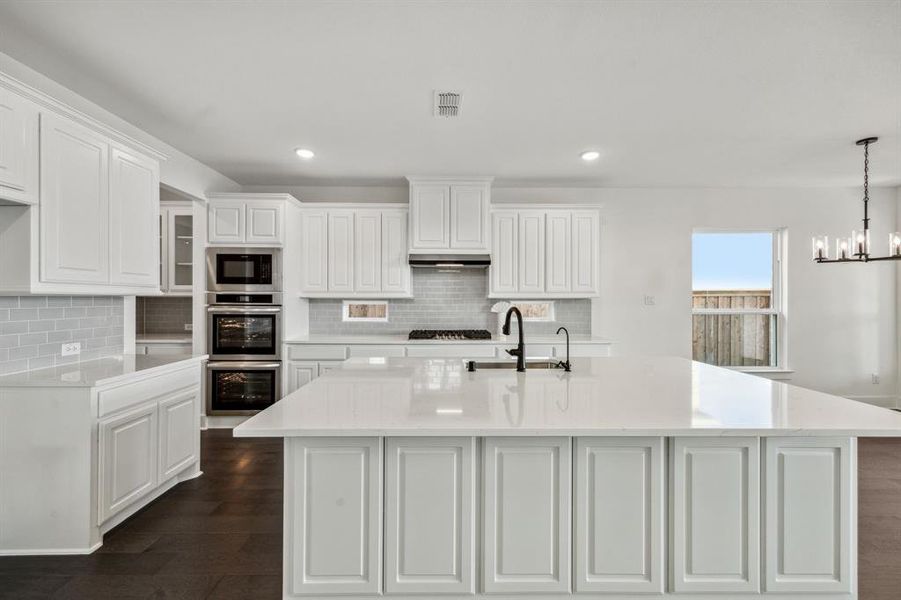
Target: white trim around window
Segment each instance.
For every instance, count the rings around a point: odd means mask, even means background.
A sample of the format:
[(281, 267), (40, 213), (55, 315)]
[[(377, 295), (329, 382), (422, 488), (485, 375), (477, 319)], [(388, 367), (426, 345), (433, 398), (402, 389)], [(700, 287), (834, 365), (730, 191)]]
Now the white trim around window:
[[(373, 300), (369, 301), (365, 300), (344, 300), (342, 307), (342, 322), (349, 322), (363, 323), (368, 322), (388, 322), (389, 318), (389, 304), (387, 301)], [(353, 310), (353, 307), (358, 307), (370, 315), (378, 315), (376, 316), (355, 316), (350, 313), (355, 312), (359, 310)]]

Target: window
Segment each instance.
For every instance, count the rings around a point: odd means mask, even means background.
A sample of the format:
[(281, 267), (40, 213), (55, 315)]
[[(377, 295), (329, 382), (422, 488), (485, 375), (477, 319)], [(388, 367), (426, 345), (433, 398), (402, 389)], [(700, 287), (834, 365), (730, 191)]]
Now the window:
[(694, 232), (692, 239), (692, 353), (694, 360), (720, 366), (752, 368), (779, 368), (784, 327), (781, 292), (782, 264), (780, 259), (782, 235), (780, 231), (742, 231), (738, 232)]
[(538, 321), (551, 322), (555, 320), (554, 301), (514, 301), (511, 304), (520, 310), (525, 321)]
[(388, 302), (384, 301), (343, 301), (343, 314), (342, 319), (346, 322), (388, 322)]

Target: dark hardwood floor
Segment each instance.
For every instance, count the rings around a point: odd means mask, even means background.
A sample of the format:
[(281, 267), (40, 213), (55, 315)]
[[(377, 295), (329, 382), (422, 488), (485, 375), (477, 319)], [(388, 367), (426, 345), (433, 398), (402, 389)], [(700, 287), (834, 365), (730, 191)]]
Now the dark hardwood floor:
[(104, 546), (92, 555), (49, 557), (0, 557), (0, 599), (169, 599), (281, 599), (282, 521), (282, 439), (234, 439), (230, 430), (210, 430), (202, 433), (202, 477), (180, 484), (105, 536)]

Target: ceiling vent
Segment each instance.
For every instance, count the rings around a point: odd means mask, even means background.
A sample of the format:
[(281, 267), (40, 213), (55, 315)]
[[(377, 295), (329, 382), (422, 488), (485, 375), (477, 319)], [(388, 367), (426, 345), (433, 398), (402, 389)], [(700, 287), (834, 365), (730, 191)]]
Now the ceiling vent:
[(463, 97), (462, 92), (444, 91), (436, 91), (434, 93), (434, 116), (439, 117), (456, 117), (460, 115)]

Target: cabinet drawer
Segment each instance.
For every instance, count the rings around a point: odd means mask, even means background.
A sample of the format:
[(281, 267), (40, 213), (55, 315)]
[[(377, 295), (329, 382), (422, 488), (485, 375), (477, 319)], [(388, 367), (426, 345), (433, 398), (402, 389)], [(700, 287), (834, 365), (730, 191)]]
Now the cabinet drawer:
[(296, 345), (289, 345), (288, 356), (289, 360), (316, 360), (320, 359), (327, 360), (345, 360), (347, 357), (347, 347), (342, 345), (327, 345), (323, 344), (319, 345), (298, 344)]
[(495, 357), (495, 346), (487, 344), (480, 345), (476, 344), (446, 344), (444, 345), (412, 345), (407, 347), (407, 356), (412, 357), (458, 358), (470, 358)]
[(101, 417), (174, 392), (189, 387), (200, 385), (200, 375), (197, 366), (172, 373), (169, 373), (137, 382), (100, 390), (98, 396), (99, 416)]
[(348, 351), (349, 357), (402, 357), (406, 355), (404, 345), (356, 345), (348, 347)]

